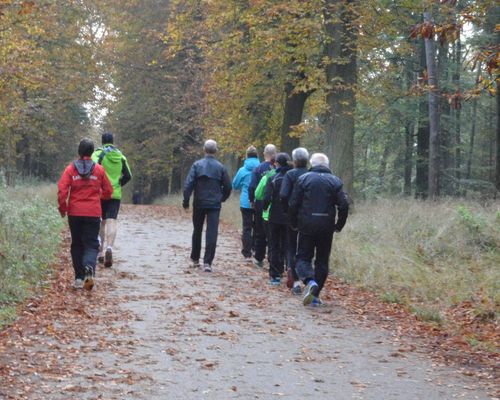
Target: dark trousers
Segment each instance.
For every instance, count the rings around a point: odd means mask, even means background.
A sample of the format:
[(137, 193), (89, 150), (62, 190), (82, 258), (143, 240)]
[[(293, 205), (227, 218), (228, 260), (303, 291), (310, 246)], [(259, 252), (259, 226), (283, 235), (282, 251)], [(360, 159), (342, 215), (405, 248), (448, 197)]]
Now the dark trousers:
[(298, 231), (293, 230), (288, 226), (288, 232), (287, 255), (287, 264), (291, 271), (294, 279), (294, 281), (300, 280), (296, 271), (296, 263), (297, 245)]
[(100, 227), (100, 217), (89, 217), (69, 216), (68, 218), (72, 241), (71, 244), (71, 254), (73, 265), (75, 272), (75, 279), (84, 279), (85, 275), (85, 267), (90, 266), (95, 274), (96, 261), (99, 248), (99, 242), (98, 238)]
[(263, 261), (266, 255), (267, 243), (266, 224), (262, 217), (263, 212), (262, 207), (263, 206), (262, 201), (255, 201), (255, 226), (254, 233), (255, 259), (259, 261)]
[(199, 260), (201, 251), (201, 245), (203, 226), (206, 218), (207, 223), (205, 245), (205, 252), (203, 262), (211, 265), (215, 256), (217, 241), (220, 209), (193, 208), (193, 227), (191, 260)]
[[(298, 236), (298, 250), (296, 260), (296, 269), (299, 277), (306, 285), (312, 278), (316, 281), (319, 287), (319, 292), (323, 287), (327, 278), (329, 270), (329, 258), (331, 250), (333, 236), (333, 232), (326, 232), (313, 235), (307, 235), (300, 232)], [(314, 268), (313, 270), (312, 261), (313, 257), (315, 257)]]
[(271, 222), (268, 224), (269, 232), (269, 253), (270, 265), (269, 274), (271, 278), (281, 277), (284, 271), (285, 262), (287, 261), (287, 242), (288, 226), (284, 224), (276, 224)]
[(244, 257), (252, 257), (252, 251), (254, 248), (254, 239), (255, 217), (255, 213), (254, 209), (240, 208), (242, 216), (242, 253)]

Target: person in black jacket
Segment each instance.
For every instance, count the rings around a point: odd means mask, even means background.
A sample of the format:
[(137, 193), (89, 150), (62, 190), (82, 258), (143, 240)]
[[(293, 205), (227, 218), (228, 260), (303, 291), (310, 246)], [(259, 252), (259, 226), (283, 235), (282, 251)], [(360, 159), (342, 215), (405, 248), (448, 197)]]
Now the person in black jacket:
[(279, 196), (282, 183), (284, 176), (291, 168), (289, 164), (291, 160), (287, 153), (279, 153), (276, 157), (276, 161), (277, 167), (275, 176), (267, 182), (263, 203), (264, 211), (270, 207), (269, 218), (269, 249), (270, 267), (269, 271), (270, 279), (270, 284), (276, 286), (281, 283), (281, 277), (284, 271), (285, 261), (288, 267), (287, 252), (287, 240), (289, 225), (289, 219), (284, 209)]
[(189, 199), (194, 190), (193, 211), (193, 224), (194, 228), (192, 238), (192, 247), (191, 258), (193, 267), (200, 267), (199, 261), (201, 250), (201, 239), (204, 222), (206, 217), (207, 222), (205, 252), (203, 261), (205, 272), (212, 272), (212, 264), (215, 254), (217, 242), (219, 219), (221, 203), (227, 200), (231, 192), (231, 183), (226, 169), (215, 157), (217, 150), (217, 143), (213, 140), (207, 140), (204, 145), (205, 157), (195, 162), (192, 166), (185, 182), (183, 197), (183, 207), (186, 211), (189, 207)]
[[(299, 177), (308, 172), (307, 166), (309, 158), (309, 154), (306, 148), (299, 147), (293, 150), (292, 156), (294, 168), (290, 170), (284, 175), (279, 195), (284, 211), (288, 212), (288, 203), (292, 193), (295, 184)], [(287, 256), (287, 260), (289, 271), (288, 273), (292, 275), (288, 279), (294, 281), (289, 283), (293, 295), (300, 295), (302, 291), (299, 278), (296, 271), (295, 265), (296, 261), (297, 241), (298, 232), (292, 229), (288, 229)]]
[[(346, 223), (349, 206), (347, 196), (342, 190), (343, 184), (340, 178), (333, 175), (329, 169), (329, 161), (327, 156), (321, 153), (316, 153), (311, 156), (311, 168), (309, 172), (301, 176), (294, 187), (289, 203), (289, 211), (292, 227), (299, 230), (298, 247), (296, 263), (296, 269), (299, 277), (306, 285), (303, 300), (303, 305), (321, 305), (319, 295), (327, 278), (329, 269), (329, 259), (334, 232), (340, 232)], [(312, 263), (312, 257), (315, 257), (315, 265), (313, 270)], [(336, 221), (337, 209), (338, 216)]]

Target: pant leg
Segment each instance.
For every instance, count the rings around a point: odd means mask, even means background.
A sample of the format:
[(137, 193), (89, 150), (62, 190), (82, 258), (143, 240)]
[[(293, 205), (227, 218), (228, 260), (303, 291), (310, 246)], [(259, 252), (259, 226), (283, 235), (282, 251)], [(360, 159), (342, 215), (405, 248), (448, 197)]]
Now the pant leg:
[(266, 253), (267, 243), (264, 221), (262, 217), (262, 202), (258, 200), (255, 204), (255, 226), (254, 235), (255, 255), (255, 259), (259, 261), (263, 261), (265, 257)]
[(97, 256), (99, 249), (99, 242), (98, 238), (100, 227), (100, 218), (88, 217), (83, 217), (82, 243), (83, 241), (83, 253), (82, 262), (83, 266), (91, 266), (95, 275), (96, 261)]
[(254, 214), (254, 209), (241, 208), (242, 220), (242, 249), (241, 253), (242, 253), (244, 257), (252, 257), (253, 238), (253, 234)]
[(296, 270), (296, 265), (295, 267), (296, 262), (297, 246), (297, 240), (298, 232), (291, 229), (289, 225), (287, 228), (288, 243), (287, 241), (287, 265), (291, 270), (294, 280), (295, 281), (299, 280)]
[(270, 262), (269, 275), (272, 278), (280, 277), (282, 273), (282, 265), (280, 266), (282, 262), (280, 255), (280, 225), (272, 223), (268, 223), (269, 231), (269, 254), (268, 252)]
[(201, 251), (201, 246), (202, 234), (203, 226), (205, 218), (205, 210), (200, 208), (193, 208), (192, 220), (193, 220), (192, 248), (191, 257), (192, 260), (199, 260)]
[(314, 237), (299, 232), (298, 237), (298, 241), (296, 261), (296, 269), (299, 279), (306, 283), (311, 279), (315, 278), (314, 271), (312, 265), (312, 259), (314, 255)]
[(205, 248), (204, 263), (211, 265), (214, 259), (216, 250), (218, 234), (219, 219), (220, 213), (220, 209), (207, 209), (206, 212), (207, 218), (206, 239), (205, 244)]
[(287, 225), (283, 224), (280, 224), (279, 233), (279, 238), (280, 246), (279, 250), (280, 258), (280, 270), (282, 275), (285, 271), (285, 267), (288, 266), (287, 255), (287, 248), (288, 238)]
[(319, 289), (318, 293), (321, 291), (326, 281), (329, 271), (329, 259), (331, 251), (333, 232), (328, 232), (315, 236), (316, 257), (315, 258), (315, 280), (318, 284)]
[(83, 255), (84, 249), (82, 237), (83, 224), (81, 218), (83, 217), (68, 216), (68, 220), (71, 236), (71, 256), (74, 270), (75, 274), (75, 279), (84, 279), (85, 273), (83, 263)]

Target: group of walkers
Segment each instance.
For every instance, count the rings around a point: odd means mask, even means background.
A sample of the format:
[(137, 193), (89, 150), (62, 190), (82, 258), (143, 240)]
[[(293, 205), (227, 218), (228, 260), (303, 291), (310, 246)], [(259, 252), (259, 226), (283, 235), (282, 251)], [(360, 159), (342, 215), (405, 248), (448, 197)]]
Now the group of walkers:
[(103, 263), (105, 267), (111, 267), (113, 263), (113, 247), (117, 231), (117, 220), (122, 195), (121, 189), (132, 177), (127, 160), (120, 150), (113, 145), (113, 135), (105, 132), (102, 136), (102, 146), (94, 151), (94, 144), (92, 140), (86, 139), (81, 140), (78, 149), (79, 158), (71, 163), (64, 171), (58, 183), (58, 199), (59, 211), (62, 217), (68, 216), (68, 220), (71, 236), (71, 255), (75, 274), (74, 289), (84, 288), (91, 291), (94, 286), (96, 267), (97, 262)]
[(217, 143), (209, 139), (204, 145), (205, 157), (192, 165), (184, 186), (183, 208), (188, 210), (190, 198), (193, 193), (193, 226), (191, 264), (194, 268), (201, 267), (200, 258), (203, 225), (206, 219), (206, 243), (203, 264), (204, 271), (211, 272), (217, 241), (219, 217), (221, 205), (230, 195), (231, 189), (240, 190), (240, 206), (242, 218), (242, 254), (245, 260), (263, 269), (266, 252), (269, 263), (269, 283), (273, 286), (279, 286), (286, 270), (287, 276), (287, 285), (295, 296), (303, 294), (303, 305), (319, 306), (323, 304), (319, 296), (328, 276), (330, 251), (334, 232), (340, 232), (346, 223), (349, 206), (342, 181), (330, 172), (328, 156), (319, 152), (310, 156), (305, 147), (293, 150), (291, 159), (287, 153), (278, 153), (274, 145), (268, 144), (263, 151), (264, 161), (259, 162), (257, 149), (253, 146), (248, 147), (243, 166), (239, 169), (231, 184), (226, 168), (216, 159)]
[[(329, 267), (329, 259), (334, 232), (340, 232), (346, 223), (349, 205), (341, 180), (330, 172), (328, 156), (317, 152), (309, 158), (308, 150), (300, 147), (294, 150), (291, 157), (285, 152), (278, 153), (275, 145), (269, 144), (263, 149), (264, 160), (260, 163), (257, 150), (253, 145), (247, 149), (244, 163), (231, 182), (226, 169), (216, 158), (217, 144), (214, 140), (207, 140), (204, 145), (205, 157), (193, 163), (185, 182), (182, 207), (187, 211), (193, 194), (191, 267), (203, 267), (204, 272), (211, 272), (216, 250), (221, 204), (229, 198), (232, 189), (240, 190), (240, 206), (242, 218), (242, 253), (244, 260), (262, 269), (267, 255), (269, 263), (269, 284), (279, 286), (286, 271), (288, 286), (294, 295), (303, 295), (303, 304), (317, 306), (323, 304), (319, 296), (327, 278)], [(71, 255), (75, 273), (74, 288), (92, 290), (94, 283), (97, 262), (103, 263), (106, 268), (113, 265), (113, 247), (117, 230), (117, 220), (122, 192), (121, 187), (131, 180), (130, 168), (124, 155), (113, 144), (113, 134), (103, 133), (101, 147), (94, 151), (94, 143), (89, 139), (82, 139), (78, 149), (79, 158), (65, 168), (58, 185), (59, 210), (62, 217), (68, 216), (71, 239)], [(200, 263), (202, 234), (206, 220), (205, 253)]]

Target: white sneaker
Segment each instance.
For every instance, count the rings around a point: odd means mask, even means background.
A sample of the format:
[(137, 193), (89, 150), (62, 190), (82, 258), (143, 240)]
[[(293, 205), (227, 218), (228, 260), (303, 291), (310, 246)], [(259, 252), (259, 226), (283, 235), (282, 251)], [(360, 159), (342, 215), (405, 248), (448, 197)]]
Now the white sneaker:
[(74, 289), (83, 289), (84, 283), (82, 279), (75, 279), (73, 286)]
[(212, 272), (212, 266), (210, 264), (206, 263), (204, 265), (204, 272)]

